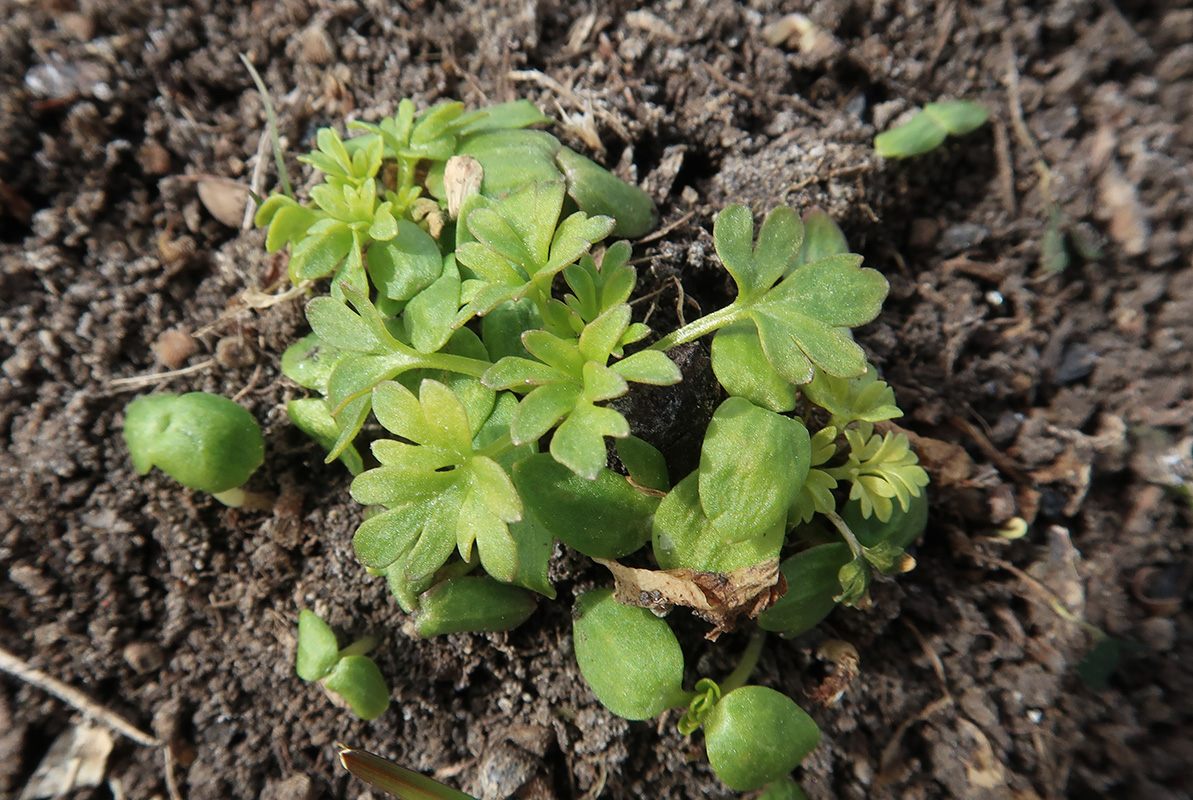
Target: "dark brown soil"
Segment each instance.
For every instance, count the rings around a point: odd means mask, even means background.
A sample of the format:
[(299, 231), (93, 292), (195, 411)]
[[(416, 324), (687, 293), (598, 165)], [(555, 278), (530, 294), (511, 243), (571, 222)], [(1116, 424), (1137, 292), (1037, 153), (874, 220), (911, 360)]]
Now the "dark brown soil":
[[(272, 88), (289, 154), (309, 150), (317, 127), (392, 114), (403, 95), (423, 104), (454, 96), (475, 105), (525, 96), (573, 123), (556, 129), (578, 149), (595, 133), (605, 162), (654, 191), (668, 235), (636, 247), (644, 289), (665, 288), (652, 323), (662, 327), (678, 301), (671, 276), (683, 280), (688, 318), (724, 302), (725, 284), (711, 254), (711, 216), (727, 202), (827, 208), (893, 289), (884, 314), (858, 336), (896, 389), (909, 431), (961, 446), (934, 460), (933, 512), (914, 572), (878, 587), (872, 612), (837, 610), (819, 632), (769, 646), (755, 679), (796, 696), (824, 728), (824, 741), (799, 774), (810, 798), (1189, 798), (1193, 787), (1193, 620), (1188, 605), (1193, 553), (1189, 502), (1157, 485), (1166, 470), (1188, 469), (1193, 405), (1193, 11), (1181, 2), (1014, 3), (666, 0), (650, 3), (481, 2), (149, 2), (0, 0), (0, 488), (0, 645), (169, 741), (183, 798), (366, 796), (333, 761), (335, 740), (374, 750), (485, 797), (583, 798), (730, 798), (669, 714), (656, 725), (614, 719), (586, 690), (570, 652), (570, 598), (608, 576), (561, 553), (558, 604), (545, 603), (526, 626), (508, 635), (414, 639), (389, 593), (354, 561), (349, 541), (360, 511), (347, 497), (347, 475), (288, 425), (282, 403), (302, 392), (279, 375), (279, 352), (305, 328), (299, 299), (253, 311), (236, 298), (275, 283), (285, 263), (262, 252), (263, 234), (221, 224), (198, 202), (194, 175), (215, 175), (270, 189), (273, 165), (261, 164), (262, 105), (236, 55), (247, 52)], [(136, 477), (120, 438), (123, 405), (152, 388), (237, 394), (266, 427), (269, 462), (253, 484), (285, 498), (277, 515), (231, 511), (158, 475)], [(374, 632), (396, 705), (376, 722), (362, 724), (292, 673), (294, 621), (311, 606), (346, 636)], [(0, 796), (16, 797), (56, 735), (74, 723), (74, 711), (8, 675), (0, 680)], [(993, 110), (992, 125), (911, 163), (882, 162), (869, 142), (905, 110), (941, 97), (971, 97)], [(118, 739), (105, 785), (76, 797), (163, 797), (168, 790), (161, 752)], [(1048, 593), (1114, 637), (1136, 643), (1104, 691), (1089, 690), (1073, 672), (1092, 636), (1048, 607)], [(849, 640), (861, 652), (861, 674), (832, 707), (807, 698), (831, 673), (816, 651), (827, 637)], [(1048, 274), (1038, 264), (1050, 212), (1078, 237), (1100, 241), (1102, 254)], [(727, 669), (740, 634), (713, 653), (694, 624), (681, 621), (691, 678)], [(823, 34), (811, 51), (765, 43), (763, 26), (802, 9)], [(1028, 536), (1011, 544), (994, 532), (1016, 514), (1034, 519)], [(165, 371), (167, 365), (197, 367), (184, 377), (130, 386), (118, 380)], [(178, 350), (177, 330), (194, 333), (195, 354)]]

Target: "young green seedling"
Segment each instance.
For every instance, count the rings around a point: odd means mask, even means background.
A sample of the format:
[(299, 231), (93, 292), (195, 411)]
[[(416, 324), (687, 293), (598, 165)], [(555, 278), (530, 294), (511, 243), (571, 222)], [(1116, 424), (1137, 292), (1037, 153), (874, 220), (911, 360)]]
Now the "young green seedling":
[(904, 158), (923, 154), (934, 150), (950, 135), (963, 135), (977, 129), (988, 120), (989, 112), (979, 104), (966, 100), (955, 100), (927, 104), (906, 123), (876, 136), (874, 142), (875, 150), (885, 158)]
[(264, 461), (264, 440), (258, 423), (246, 409), (227, 398), (202, 392), (182, 394), (157, 394), (136, 399), (126, 408), (124, 436), (135, 467), (140, 474), (145, 475), (155, 466), (188, 488), (208, 492), (226, 505), (270, 508), (273, 504), (268, 498), (239, 489)]
[(371, 638), (362, 639), (343, 649), (339, 649), (334, 632), (322, 619), (309, 610), (302, 610), (299, 615), (296, 672), (303, 680), (321, 682), (326, 689), (342, 697), (357, 716), (366, 721), (379, 717), (389, 706), (389, 690), (375, 662), (365, 654), (376, 645)]

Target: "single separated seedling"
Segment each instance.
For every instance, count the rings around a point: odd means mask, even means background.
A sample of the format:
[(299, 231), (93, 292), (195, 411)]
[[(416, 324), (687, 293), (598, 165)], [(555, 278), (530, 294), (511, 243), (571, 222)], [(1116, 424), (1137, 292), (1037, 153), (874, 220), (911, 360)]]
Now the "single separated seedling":
[(377, 643), (370, 637), (364, 638), (341, 650), (338, 646), (335, 634), (327, 624), (314, 613), (304, 609), (299, 615), (296, 671), (299, 677), (307, 681), (320, 682), (327, 690), (340, 696), (358, 717), (367, 721), (380, 716), (389, 706), (389, 690), (375, 662), (366, 655)]
[(249, 411), (227, 398), (203, 392), (193, 392), (181, 395), (162, 393), (139, 398), (126, 407), (124, 437), (137, 472), (145, 476), (155, 466), (188, 488), (208, 492), (226, 505), (239, 507), (272, 508), (271, 499), (240, 488), (264, 461), (264, 442), (260, 427)]
[(939, 147), (949, 135), (960, 136), (971, 132), (985, 124), (989, 117), (988, 110), (975, 102), (967, 100), (953, 100), (927, 104), (907, 122), (876, 136), (874, 142), (875, 151), (885, 158), (905, 158), (924, 154)]

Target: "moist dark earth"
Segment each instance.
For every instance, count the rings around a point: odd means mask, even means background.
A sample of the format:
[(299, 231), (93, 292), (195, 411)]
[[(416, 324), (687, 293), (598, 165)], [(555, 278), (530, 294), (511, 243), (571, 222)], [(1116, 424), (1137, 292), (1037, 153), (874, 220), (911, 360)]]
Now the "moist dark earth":
[[(424, 106), (451, 97), (474, 106), (526, 97), (560, 120), (555, 133), (654, 194), (665, 233), (634, 245), (643, 317), (659, 330), (715, 309), (732, 297), (711, 249), (712, 216), (727, 203), (828, 209), (859, 253), (892, 283), (884, 313), (857, 336), (894, 389), (933, 478), (932, 512), (913, 572), (876, 586), (872, 610), (839, 609), (816, 631), (792, 641), (771, 639), (753, 680), (793, 695), (823, 727), (823, 743), (796, 773), (810, 798), (1188, 798), (1193, 790), (1193, 538), (1189, 500), (1165, 485), (1189, 482), (1193, 421), (1193, 9), (1184, 3), (1078, 2), (614, 2), (144, 2), (0, 0), (0, 580), (0, 646), (166, 741), (168, 753), (118, 737), (102, 783), (73, 797), (298, 798), (369, 796), (335, 761), (335, 741), (375, 751), (487, 798), (732, 798), (704, 762), (701, 742), (675, 733), (676, 711), (653, 723), (628, 723), (603, 710), (581, 680), (570, 649), (570, 599), (609, 575), (560, 548), (553, 569), (560, 595), (512, 633), (417, 640), (387, 589), (354, 561), (350, 540), (361, 511), (347, 496), (348, 475), (288, 424), (283, 403), (303, 393), (278, 372), (280, 351), (305, 331), (301, 297), (263, 306), (254, 292), (283, 292), (284, 256), (264, 253), (263, 234), (197, 196), (201, 180), (225, 200), (244, 196), (219, 178), (265, 193), (276, 185), (261, 100), (237, 56), (246, 53), (271, 88), (290, 171), (304, 188), (313, 178), (293, 157), (311, 148), (317, 128), (392, 115), (403, 96)], [(205, 390), (239, 398), (265, 426), (268, 458), (251, 487), (280, 496), (274, 513), (233, 511), (160, 475), (136, 476), (120, 438), (125, 403), (151, 390)], [(394, 692), (391, 711), (365, 724), (293, 675), (295, 621), (302, 607), (320, 612), (342, 636), (379, 635), (376, 657)], [(72, 708), (7, 674), (0, 678), (0, 795), (17, 798), (55, 737), (80, 720)], [(882, 161), (871, 138), (923, 103), (960, 96), (990, 108), (991, 124), (914, 161)], [(676, 613), (691, 680), (729, 671), (746, 633), (705, 644), (701, 624)], [(1074, 670), (1096, 639), (1081, 619), (1123, 643), (1123, 660), (1103, 688), (1087, 687)], [(829, 706), (811, 695), (840, 676), (818, 653), (828, 639), (846, 640), (860, 652), (860, 673)], [(772, 25), (803, 12), (813, 32), (785, 39)], [(1017, 516), (1031, 525), (1013, 542), (997, 533)]]

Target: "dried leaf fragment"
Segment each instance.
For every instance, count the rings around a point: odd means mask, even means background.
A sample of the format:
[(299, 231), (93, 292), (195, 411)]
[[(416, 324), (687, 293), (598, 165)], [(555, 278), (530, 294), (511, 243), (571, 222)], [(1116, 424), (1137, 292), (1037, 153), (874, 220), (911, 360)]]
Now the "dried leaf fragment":
[(699, 571), (690, 569), (654, 570), (627, 567), (613, 560), (595, 559), (613, 573), (615, 582), (614, 599), (624, 605), (644, 607), (662, 616), (676, 606), (686, 607), (715, 626), (705, 637), (713, 642), (723, 633), (733, 629), (742, 614), (754, 618), (786, 593), (786, 582), (779, 568), (779, 559), (776, 557), (751, 566), (725, 573)]
[(20, 794), (20, 800), (39, 800), (43, 798), (64, 797), (77, 789), (99, 786), (104, 780), (108, 758), (114, 746), (113, 736), (103, 728), (87, 724), (83, 724), (66, 730), (57, 737)]

